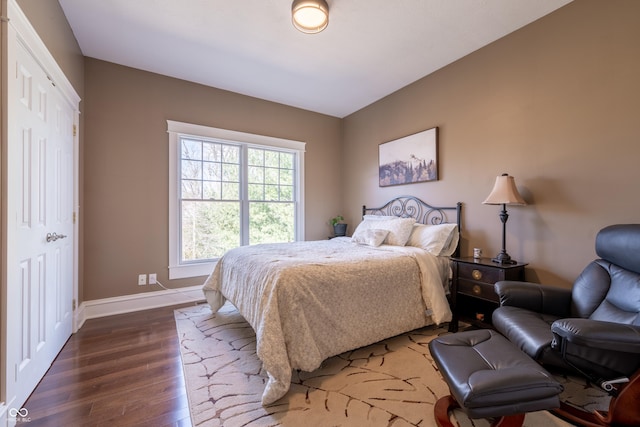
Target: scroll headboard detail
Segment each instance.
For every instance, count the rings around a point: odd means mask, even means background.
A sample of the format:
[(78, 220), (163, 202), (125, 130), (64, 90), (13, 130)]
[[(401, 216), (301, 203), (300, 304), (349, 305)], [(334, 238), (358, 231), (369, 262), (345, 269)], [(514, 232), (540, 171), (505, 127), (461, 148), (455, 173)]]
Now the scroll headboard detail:
[[(362, 215), (370, 214), (377, 215), (405, 217), (406, 218), (410, 217), (416, 219), (416, 222), (434, 225), (445, 223), (456, 223), (458, 227), (458, 232), (461, 233), (461, 213), (462, 203), (458, 202), (456, 206), (446, 207), (439, 207), (431, 206), (415, 196), (400, 196), (391, 200), (381, 207), (371, 208), (367, 208), (365, 204), (362, 207)], [(447, 212), (455, 211), (455, 220), (448, 220)], [(459, 256), (459, 244), (454, 256)]]

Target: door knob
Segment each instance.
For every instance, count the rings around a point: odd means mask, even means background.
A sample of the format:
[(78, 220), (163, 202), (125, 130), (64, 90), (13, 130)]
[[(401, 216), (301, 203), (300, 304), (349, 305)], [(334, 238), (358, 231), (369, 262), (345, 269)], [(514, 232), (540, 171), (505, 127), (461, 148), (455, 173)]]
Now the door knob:
[(46, 240), (48, 242), (50, 242), (55, 241), (59, 239), (63, 239), (67, 237), (67, 235), (62, 234), (58, 234), (55, 232), (53, 233), (47, 233)]

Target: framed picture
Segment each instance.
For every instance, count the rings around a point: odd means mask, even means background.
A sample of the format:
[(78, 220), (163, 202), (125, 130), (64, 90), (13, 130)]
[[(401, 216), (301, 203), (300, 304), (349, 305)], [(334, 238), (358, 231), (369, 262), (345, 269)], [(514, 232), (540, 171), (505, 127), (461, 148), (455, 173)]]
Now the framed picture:
[(379, 144), (379, 186), (382, 187), (430, 181), (438, 180), (438, 128), (436, 127), (424, 131), (388, 142)]

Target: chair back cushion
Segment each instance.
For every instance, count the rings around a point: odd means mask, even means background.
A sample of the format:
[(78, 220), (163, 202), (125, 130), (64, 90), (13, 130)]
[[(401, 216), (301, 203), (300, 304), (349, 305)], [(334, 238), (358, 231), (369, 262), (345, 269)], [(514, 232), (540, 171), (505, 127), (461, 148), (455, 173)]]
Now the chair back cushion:
[(596, 238), (596, 252), (602, 259), (597, 260), (588, 265), (576, 281), (572, 290), (572, 305), (571, 310), (573, 316), (597, 320), (636, 325), (640, 325), (640, 224), (625, 224), (606, 227), (599, 232)]
[(617, 265), (603, 260), (598, 260), (597, 263), (609, 274), (610, 280), (609, 289), (604, 299), (589, 317), (589, 319), (634, 325), (640, 325), (640, 274), (624, 269)]
[(584, 318), (589, 318), (602, 302), (605, 298), (610, 288), (611, 278), (607, 268), (603, 267), (601, 263), (610, 264), (601, 260), (597, 260), (590, 263), (582, 272), (575, 282), (572, 288), (571, 307), (571, 317)]
[(619, 224), (609, 226), (602, 229), (596, 236), (596, 252), (599, 257), (619, 266), (624, 269), (640, 274), (640, 224)]

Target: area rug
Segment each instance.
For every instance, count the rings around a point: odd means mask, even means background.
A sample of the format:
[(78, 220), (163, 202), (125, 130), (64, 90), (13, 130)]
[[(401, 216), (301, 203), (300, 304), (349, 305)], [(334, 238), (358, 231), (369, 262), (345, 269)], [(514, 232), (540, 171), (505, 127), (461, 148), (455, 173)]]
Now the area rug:
[[(435, 426), (433, 407), (438, 398), (448, 394), (447, 385), (441, 378), (429, 353), (428, 344), (432, 339), (448, 332), (444, 328), (426, 327), (327, 359), (320, 368), (312, 372), (294, 371), (289, 393), (272, 405), (262, 406), (260, 402), (266, 381), (266, 375), (255, 352), (255, 333), (232, 304), (228, 303), (215, 315), (206, 304), (176, 310), (175, 314), (192, 422), (194, 427), (324, 426), (367, 427)], [(565, 387), (562, 399), (589, 409), (607, 409), (607, 399), (599, 390), (576, 378), (558, 377)], [(571, 425), (545, 411), (526, 414), (526, 427), (549, 426), (565, 427)], [(461, 410), (455, 410), (451, 419), (461, 427), (489, 426), (485, 420), (469, 420)]]

